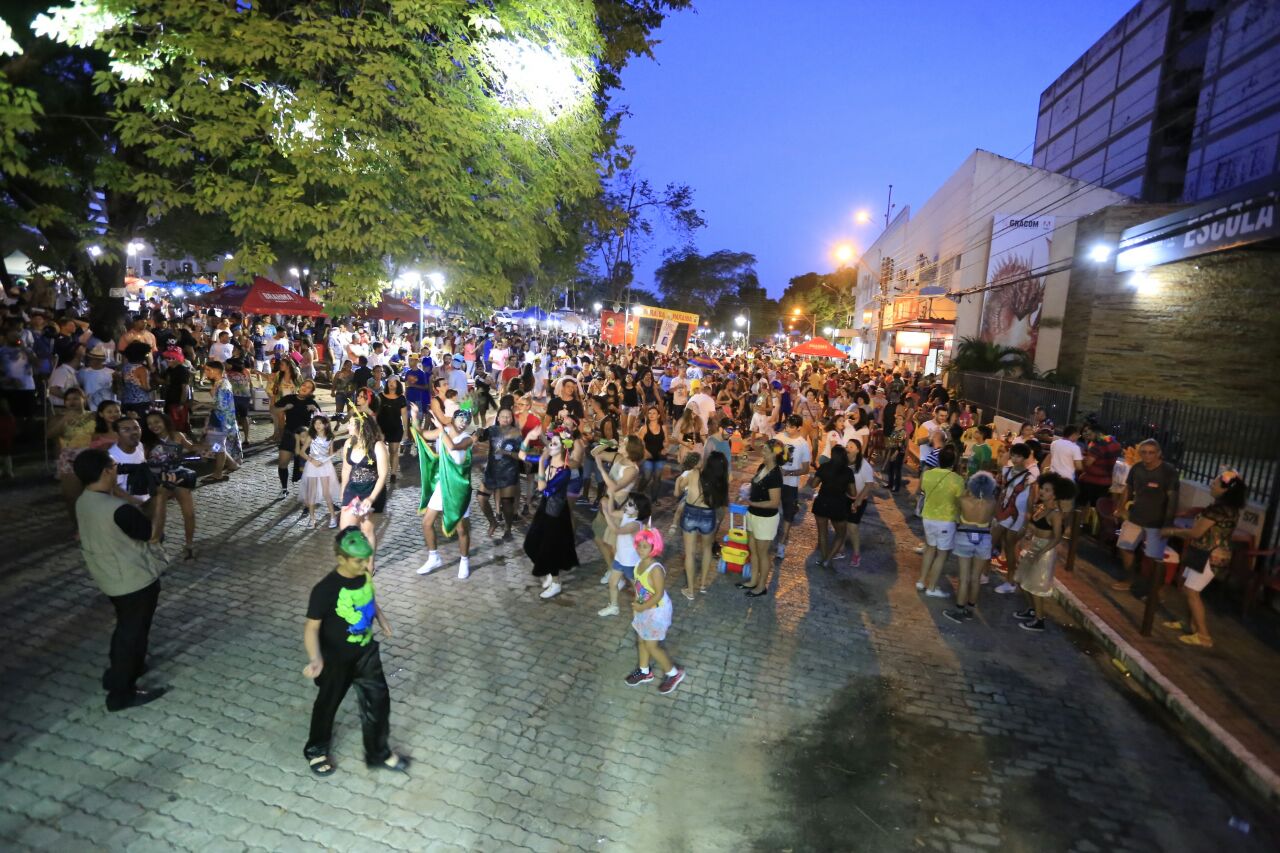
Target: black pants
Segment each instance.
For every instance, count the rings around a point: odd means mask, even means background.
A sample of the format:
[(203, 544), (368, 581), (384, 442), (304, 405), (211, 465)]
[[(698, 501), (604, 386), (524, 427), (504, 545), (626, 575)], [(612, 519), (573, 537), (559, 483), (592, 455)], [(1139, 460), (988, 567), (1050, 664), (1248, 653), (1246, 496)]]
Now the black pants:
[(103, 679), (104, 686), (108, 692), (107, 706), (119, 706), (131, 698), (136, 688), (136, 683), (144, 668), (153, 616), (157, 606), (161, 583), (157, 580), (147, 587), (125, 595), (109, 597), (116, 612), (116, 626), (110, 643), (110, 665)]
[(900, 453), (890, 457), (886, 465), (887, 484), (887, 488), (893, 491), (898, 491), (902, 485), (902, 473), (904, 461), (904, 455)]
[(315, 681), (319, 690), (313, 709), (309, 738), (303, 753), (309, 759), (329, 755), (335, 715), (350, 687), (354, 684), (357, 694), (362, 725), (366, 761), (370, 766), (384, 762), (392, 755), (388, 745), (390, 704), (389, 691), (384, 674), (377, 641), (371, 641), (357, 658), (347, 661), (326, 658), (320, 675)]

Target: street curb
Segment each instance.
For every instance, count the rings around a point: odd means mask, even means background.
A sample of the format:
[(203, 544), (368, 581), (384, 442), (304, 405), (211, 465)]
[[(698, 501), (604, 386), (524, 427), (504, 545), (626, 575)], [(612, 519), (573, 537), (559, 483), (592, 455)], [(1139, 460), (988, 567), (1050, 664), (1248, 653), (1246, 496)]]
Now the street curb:
[(1125, 640), (1056, 578), (1054, 584), (1054, 598), (1097, 639), (1115, 659), (1122, 663), (1134, 679), (1177, 717), (1193, 740), (1239, 777), (1274, 810), (1280, 810), (1280, 776), (1254, 755), (1248, 749), (1207, 714), (1184, 692), (1165, 676), (1143, 655)]

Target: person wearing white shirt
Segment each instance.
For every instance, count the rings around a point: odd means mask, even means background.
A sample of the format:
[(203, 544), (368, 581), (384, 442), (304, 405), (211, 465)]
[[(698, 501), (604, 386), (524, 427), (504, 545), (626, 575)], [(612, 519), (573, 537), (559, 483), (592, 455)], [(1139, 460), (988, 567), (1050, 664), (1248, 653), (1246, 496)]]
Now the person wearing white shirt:
[(700, 380), (695, 380), (691, 385), (696, 384), (693, 395), (688, 400), (687, 405), (697, 412), (702, 421), (702, 429), (705, 434), (711, 415), (715, 412), (715, 400), (706, 391)]
[(787, 418), (785, 431), (776, 438), (785, 447), (785, 454), (780, 466), (783, 483), (781, 494), (781, 518), (777, 539), (777, 554), (779, 558), (785, 557), (786, 536), (799, 511), (799, 486), (801, 477), (810, 475), (812, 456), (809, 440), (801, 434), (804, 424), (802, 416), (793, 414)]
[(105, 347), (99, 343), (88, 352), (88, 364), (77, 372), (78, 383), (86, 395), (88, 408), (95, 411), (100, 404), (107, 400), (117, 400), (114, 390), (115, 372), (105, 366), (107, 356)]
[(1052, 442), (1049, 449), (1049, 466), (1051, 471), (1069, 480), (1075, 481), (1079, 472), (1083, 471), (1083, 453), (1078, 443), (1079, 429), (1074, 426), (1067, 426), (1063, 431), (1063, 435)]
[(68, 389), (79, 387), (77, 372), (81, 364), (83, 350), (83, 346), (77, 346), (69, 362), (58, 364), (51, 372), (48, 382), (48, 397), (51, 404), (60, 407), (64, 405), (64, 395)]
[(390, 361), (386, 350), (384, 346), (381, 342), (376, 342), (372, 344), (370, 355), (368, 355), (368, 365), (371, 369), (376, 366), (389, 367)]
[(342, 323), (332, 329), (327, 339), (328, 351), (335, 371), (341, 367), (342, 360), (346, 358), (346, 350), (351, 338), (345, 323)]
[(218, 333), (216, 342), (210, 345), (209, 350), (209, 359), (218, 361), (225, 364), (233, 355), (234, 347), (230, 340), (230, 333), (227, 331), (222, 331)]
[[(146, 463), (146, 454), (141, 443), (142, 429), (137, 418), (131, 415), (126, 415), (116, 422), (117, 442), (107, 449), (111, 457), (118, 465), (140, 465)], [(127, 471), (117, 475), (117, 485), (122, 492), (143, 498), (150, 497), (145, 493), (135, 493), (129, 490), (129, 475)]]

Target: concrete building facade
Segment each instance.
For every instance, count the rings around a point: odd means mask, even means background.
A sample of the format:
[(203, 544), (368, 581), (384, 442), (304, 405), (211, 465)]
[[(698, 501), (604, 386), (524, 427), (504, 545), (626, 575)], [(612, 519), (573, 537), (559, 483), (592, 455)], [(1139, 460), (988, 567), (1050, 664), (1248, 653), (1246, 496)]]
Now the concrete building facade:
[[(884, 330), (879, 342), (880, 357), (890, 361), (902, 356), (921, 369), (938, 365), (948, 358), (953, 340), (983, 334), (984, 305), (992, 296), (988, 290), (992, 242), (1008, 241), (1007, 221), (1036, 221), (1047, 227), (1042, 235), (1048, 242), (1045, 268), (1051, 269), (1070, 260), (1075, 244), (1075, 223), (1079, 218), (1107, 206), (1126, 203), (1127, 199), (1118, 193), (1017, 162), (983, 150), (975, 150), (917, 212), (906, 206), (859, 259), (855, 300), (855, 358), (875, 358), (880, 309), (884, 305)], [(1056, 367), (1068, 273), (1062, 272), (1034, 277), (1042, 302), (1028, 318), (1038, 329), (1037, 363), (1044, 371)], [(929, 353), (894, 352), (903, 348), (900, 333), (930, 333)]]
[(1280, 3), (1255, 0), (1141, 0), (1041, 94), (1032, 161), (1037, 166), (1150, 202), (1197, 201), (1275, 173), (1280, 167), (1277, 142), (1280, 137)]

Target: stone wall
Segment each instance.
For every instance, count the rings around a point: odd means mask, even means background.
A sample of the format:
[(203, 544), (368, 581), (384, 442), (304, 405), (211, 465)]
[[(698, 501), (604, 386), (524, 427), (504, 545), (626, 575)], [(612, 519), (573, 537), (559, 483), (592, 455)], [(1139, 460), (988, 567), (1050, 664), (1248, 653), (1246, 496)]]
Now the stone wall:
[(1112, 207), (1080, 221), (1058, 365), (1061, 371), (1077, 378), (1080, 391), (1076, 411), (1084, 413), (1098, 410), (1103, 392), (1111, 391), (1184, 401), (1203, 405), (1280, 414), (1280, 395), (1273, 386), (1280, 354), (1280, 247), (1247, 247), (1151, 268), (1146, 287), (1135, 287), (1132, 273), (1115, 274), (1111, 261), (1099, 265), (1087, 260), (1090, 248), (1100, 242), (1114, 247), (1121, 230), (1162, 215), (1175, 208), (1150, 206)]

